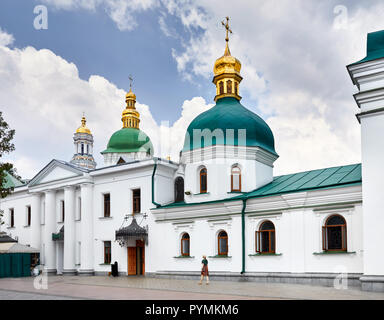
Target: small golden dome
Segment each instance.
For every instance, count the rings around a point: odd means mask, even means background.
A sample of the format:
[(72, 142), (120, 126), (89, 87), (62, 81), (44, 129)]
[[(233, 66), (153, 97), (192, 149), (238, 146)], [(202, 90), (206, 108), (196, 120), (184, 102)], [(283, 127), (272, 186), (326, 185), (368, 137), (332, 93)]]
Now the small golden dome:
[(240, 74), (241, 66), (241, 62), (236, 58), (232, 56), (231, 56), (229, 48), (227, 42), (225, 52), (223, 56), (217, 59), (214, 65), (214, 75), (217, 76), (223, 74)]
[(131, 87), (129, 91), (126, 95), (126, 107), (123, 111), (122, 116), (123, 128), (134, 128), (139, 129), (140, 117), (140, 113), (136, 110), (135, 106), (136, 102), (136, 95), (132, 92)]
[(126, 95), (126, 101), (127, 99), (136, 100), (136, 95), (132, 92), (131, 88), (130, 90)]
[(84, 133), (91, 134), (91, 133), (90, 129), (86, 127), (86, 120), (84, 116), (83, 116), (81, 121), (82, 123), (82, 124), (76, 131), (76, 133)]

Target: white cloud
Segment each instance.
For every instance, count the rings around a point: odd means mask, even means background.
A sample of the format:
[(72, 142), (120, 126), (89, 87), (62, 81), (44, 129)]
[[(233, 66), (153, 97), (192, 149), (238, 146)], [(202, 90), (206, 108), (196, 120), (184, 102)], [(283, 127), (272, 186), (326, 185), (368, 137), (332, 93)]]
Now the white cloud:
[[(360, 162), (360, 127), (354, 115), (358, 111), (352, 95), (355, 91), (344, 66), (365, 57), (366, 33), (384, 29), (382, 17), (384, 6), (379, 0), (366, 3), (352, 1), (346, 6), (347, 20), (343, 28), (339, 28), (334, 22), (338, 17), (334, 9), (340, 3), (336, 1), (312, 2), (300, 0), (285, 1), (277, 0), (261, 0), (256, 2), (237, 2), (235, 6), (231, 6), (231, 24), (233, 33), (230, 37), (230, 47), (233, 55), (241, 60), (243, 80), (240, 88), (242, 95), (253, 99), (259, 103), (257, 110), (261, 113), (273, 130), (280, 159), (276, 163), (275, 174), (282, 174), (296, 171), (350, 163)], [(183, 50), (172, 53), (180, 73), (187, 79), (193, 81), (194, 76), (212, 77), (213, 63), (224, 51), (224, 31), (220, 22), (228, 13), (227, 7), (219, 0), (199, 0), (194, 2), (195, 7), (199, 8), (202, 32), (190, 32), (191, 39), (183, 43)], [(168, 10), (183, 22), (182, 13), (190, 10), (190, 2), (184, 8), (181, 4), (176, 11)], [(189, 23), (185, 21), (185, 27), (189, 29)]]
[[(366, 33), (384, 28), (382, 17), (384, 6), (379, 0), (363, 4), (357, 1), (348, 1), (348, 17), (346, 28), (335, 28), (335, 7), (339, 1), (313, 2), (302, 0), (260, 0), (255, 2), (243, 1), (231, 6), (231, 23), (233, 31), (230, 42), (232, 54), (242, 60), (242, 74), (244, 78), (240, 88), (244, 95), (258, 101), (258, 112), (262, 114), (273, 130), (280, 159), (276, 163), (275, 174), (281, 174), (302, 170), (351, 163), (360, 161), (360, 127), (354, 116), (357, 110), (352, 95), (355, 91), (344, 66), (365, 57)], [(19, 112), (9, 112), (11, 119), (20, 126), (20, 118), (27, 122), (36, 120), (40, 127), (32, 135), (38, 139), (45, 137), (46, 149), (38, 149), (43, 157), (48, 157), (57, 146), (54, 142), (58, 136), (64, 145), (71, 140), (74, 123), (78, 123), (82, 112), (86, 112), (97, 143), (95, 150), (104, 149), (108, 137), (120, 126), (120, 117), (123, 106), (124, 92), (102, 77), (93, 76), (87, 81), (79, 80), (76, 67), (47, 50), (36, 51), (33, 47), (22, 50), (11, 50), (7, 48), (0, 50), (0, 100)], [(169, 36), (173, 35), (165, 22), (168, 15), (177, 17), (190, 34), (190, 38), (181, 39), (182, 50), (171, 50), (179, 71), (187, 79), (193, 82), (196, 75), (211, 78), (213, 63), (224, 51), (224, 31), (220, 22), (228, 13), (228, 8), (222, 0), (177, 1), (173, 0), (90, 0), (42, 0), (61, 9), (72, 10), (79, 9), (94, 10), (101, 8), (106, 11), (121, 30), (131, 30), (137, 26), (136, 13), (160, 7), (159, 22), (162, 31)], [(175, 160), (180, 149), (187, 124), (198, 113), (211, 107), (200, 97), (184, 102), (182, 118), (169, 129), (156, 123), (147, 105), (137, 104), (142, 116), (141, 126), (157, 144), (160, 136), (168, 136), (171, 129), (178, 133), (171, 136), (172, 141), (164, 137), (164, 149), (175, 146), (170, 153)], [(67, 149), (59, 151), (57, 157), (64, 159), (70, 157)], [(21, 137), (28, 134), (27, 126), (18, 128), (17, 134)], [(25, 111), (31, 112), (33, 116), (27, 119), (20, 116)], [(45, 128), (54, 129), (58, 132), (51, 136)]]
[[(94, 155), (99, 166), (103, 166), (103, 162), (100, 152), (105, 149), (111, 135), (122, 127), (121, 114), (125, 107), (125, 91), (116, 87), (113, 83), (100, 76), (93, 75), (86, 81), (80, 79), (76, 65), (65, 60), (48, 49), (37, 50), (31, 46), (23, 49), (0, 47), (0, 109), (4, 112), (3, 116), (10, 126), (16, 130), (14, 142), (17, 149), (5, 158), (15, 164), (19, 174), (24, 178), (31, 178), (45, 165), (53, 158), (69, 161), (74, 153), (73, 140), (73, 134), (80, 124), (81, 114), (85, 112), (87, 123), (95, 138)], [(138, 97), (137, 108), (141, 115), (141, 129), (146, 132), (153, 142), (156, 156), (165, 157), (169, 155), (178, 162), (178, 154), (182, 147), (187, 126), (198, 114), (213, 106), (206, 104), (203, 98), (197, 97), (183, 103), (181, 118), (170, 127), (159, 124), (153, 119), (149, 106), (139, 102), (146, 97)]]
[(81, 9), (90, 11), (94, 11), (100, 8), (105, 11), (108, 15), (116, 24), (119, 30), (126, 30), (130, 31), (136, 28), (138, 24), (136, 18), (135, 14), (151, 9), (156, 8), (159, 4), (159, 0), (41, 0), (42, 3), (49, 5), (58, 10), (77, 10)]
[(9, 34), (5, 31), (0, 28), (0, 46), (6, 46), (10, 45), (14, 42), (14, 38), (13, 35)]

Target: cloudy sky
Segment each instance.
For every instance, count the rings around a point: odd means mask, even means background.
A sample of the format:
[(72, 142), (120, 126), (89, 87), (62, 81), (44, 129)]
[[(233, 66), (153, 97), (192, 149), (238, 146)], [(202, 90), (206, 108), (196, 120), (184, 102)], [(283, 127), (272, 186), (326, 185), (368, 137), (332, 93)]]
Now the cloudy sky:
[[(31, 178), (53, 158), (70, 161), (74, 151), (72, 138), (84, 111), (95, 140), (95, 158), (100, 167), (103, 162), (99, 152), (105, 149), (111, 134), (121, 128), (121, 113), (124, 108), (124, 95), (129, 86), (128, 76), (132, 73), (141, 117), (141, 127), (153, 140), (156, 156), (169, 156), (176, 161), (184, 139), (185, 130), (195, 116), (213, 106), (215, 88), (211, 81), (214, 61), (224, 53), (225, 34), (220, 22), (229, 14), (233, 32), (230, 42), (231, 53), (241, 60), (243, 81), (241, 85), (242, 104), (263, 117), (273, 130), (277, 151), (280, 157), (275, 166), (275, 175), (310, 169), (360, 162), (360, 128), (355, 116), (357, 108), (352, 96), (355, 91), (345, 66), (365, 57), (367, 33), (384, 29), (384, 5), (382, 1), (284, 0), (198, 0), (192, 1), (158, 0), (1, 0), (0, 5), (0, 108), (6, 120), (16, 131), (14, 142), (17, 150), (3, 159), (13, 162), (22, 178)], [(48, 15), (47, 29), (36, 29), (36, 19), (41, 25), (39, 4), (45, 6)]]

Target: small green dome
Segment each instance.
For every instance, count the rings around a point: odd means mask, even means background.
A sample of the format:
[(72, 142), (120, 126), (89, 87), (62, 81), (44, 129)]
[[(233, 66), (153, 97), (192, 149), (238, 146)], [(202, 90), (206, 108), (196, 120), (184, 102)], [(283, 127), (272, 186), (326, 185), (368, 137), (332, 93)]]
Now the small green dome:
[[(245, 146), (252, 147), (259, 147), (276, 155), (273, 133), (265, 121), (257, 115), (244, 107), (238, 100), (232, 97), (225, 97), (218, 100), (215, 106), (209, 110), (201, 114), (194, 119), (188, 127), (185, 139), (183, 151), (187, 151), (209, 146), (214, 145), (245, 145), (239, 139), (239, 130), (246, 129), (246, 137)], [(212, 139), (204, 139), (194, 144), (193, 134), (194, 130), (202, 130), (207, 129), (214, 134)], [(227, 129), (234, 129), (234, 138), (230, 142), (227, 138)], [(215, 136), (214, 131), (217, 129), (222, 130), (223, 136)]]
[(101, 152), (102, 154), (109, 153), (118, 153), (141, 152), (145, 152), (153, 154), (153, 146), (148, 136), (144, 132), (139, 129), (133, 128), (123, 128), (113, 134), (110, 139), (108, 144), (107, 149)]

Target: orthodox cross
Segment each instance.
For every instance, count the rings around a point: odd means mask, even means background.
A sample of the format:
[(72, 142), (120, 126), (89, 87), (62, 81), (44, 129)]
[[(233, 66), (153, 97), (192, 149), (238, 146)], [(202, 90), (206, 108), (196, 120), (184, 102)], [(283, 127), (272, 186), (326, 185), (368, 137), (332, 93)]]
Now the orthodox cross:
[(130, 81), (130, 90), (132, 87), (133, 78), (132, 75), (128, 75), (130, 76), (128, 77)]
[(232, 35), (232, 31), (229, 27), (229, 17), (226, 17), (226, 23), (224, 23), (224, 21), (221, 22), (224, 27), (225, 27), (226, 31), (226, 37), (225, 39), (228, 43), (229, 39), (228, 33), (229, 31)]

